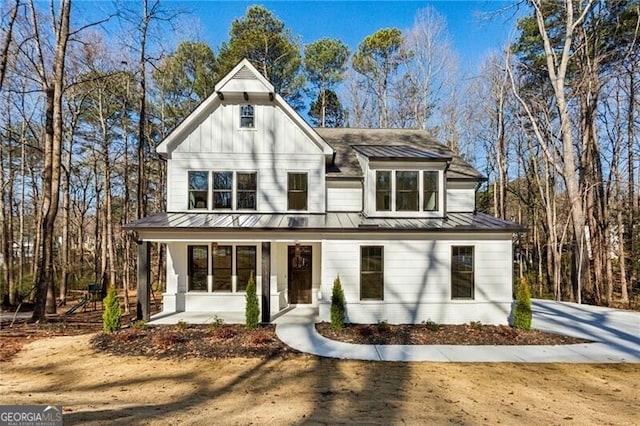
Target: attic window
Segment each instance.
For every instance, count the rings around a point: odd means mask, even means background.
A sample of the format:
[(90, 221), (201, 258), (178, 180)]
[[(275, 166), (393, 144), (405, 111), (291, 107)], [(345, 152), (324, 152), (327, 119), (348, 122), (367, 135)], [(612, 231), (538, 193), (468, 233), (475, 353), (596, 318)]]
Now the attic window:
[(253, 105), (241, 105), (240, 108), (240, 128), (254, 128), (254, 109)]

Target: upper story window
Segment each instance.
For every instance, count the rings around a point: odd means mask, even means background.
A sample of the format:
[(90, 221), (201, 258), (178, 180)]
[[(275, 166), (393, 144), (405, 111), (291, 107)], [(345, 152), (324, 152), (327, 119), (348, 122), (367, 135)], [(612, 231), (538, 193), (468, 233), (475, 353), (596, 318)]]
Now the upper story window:
[(474, 299), (474, 246), (452, 246), (451, 269), (451, 295), (452, 299)]
[(418, 211), (419, 207), (418, 182), (418, 171), (396, 171), (396, 211)]
[(188, 192), (188, 209), (208, 209), (208, 202), (209, 182), (208, 184), (209, 173), (205, 171), (188, 171), (188, 178), (189, 187)]
[(255, 128), (255, 123), (254, 106), (252, 105), (240, 105), (240, 128)]
[(257, 181), (255, 172), (246, 173), (244, 172), (238, 172), (237, 175), (236, 209), (241, 210), (241, 209), (256, 210), (256, 203)]
[(213, 172), (213, 197), (214, 209), (232, 209), (233, 184), (233, 172)]
[(423, 171), (423, 211), (436, 211), (439, 209), (439, 205), (438, 201), (439, 197), (439, 172), (435, 171)]
[(375, 170), (375, 212), (382, 212), (438, 212), (440, 208), (441, 180), (441, 171), (401, 170)]
[(391, 211), (391, 171), (376, 171), (376, 211)]
[(308, 186), (307, 173), (288, 173), (287, 199), (288, 201), (288, 210), (307, 210), (307, 204)]

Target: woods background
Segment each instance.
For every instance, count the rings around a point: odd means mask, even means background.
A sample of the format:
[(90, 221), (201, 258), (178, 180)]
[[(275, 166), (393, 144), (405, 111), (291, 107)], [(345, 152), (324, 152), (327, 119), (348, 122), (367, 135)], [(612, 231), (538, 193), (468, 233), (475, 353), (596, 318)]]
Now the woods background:
[[(531, 279), (535, 296), (606, 305), (638, 306), (640, 264), (639, 183), (640, 72), (638, 47), (640, 2), (631, 0), (543, 2), (536, 0), (518, 2), (484, 19), (520, 15), (511, 43), (488, 57), (478, 71), (462, 71), (444, 17), (431, 7), (418, 12), (411, 28), (383, 28), (365, 38), (353, 52), (340, 40), (324, 38), (306, 45), (273, 13), (260, 5), (247, 8), (246, 14), (229, 23), (229, 39), (216, 47), (200, 41), (194, 16), (172, 3), (153, 0), (114, 3), (102, 13), (90, 3), (65, 0), (48, 3), (23, 0), (0, 0), (0, 163), (0, 267), (0, 291), (4, 304), (15, 305), (23, 300), (35, 301), (34, 321), (64, 305), (70, 290), (97, 283), (122, 289), (128, 310), (128, 293), (135, 288), (136, 239), (121, 228), (128, 222), (165, 209), (165, 163), (155, 154), (155, 147), (194, 107), (212, 92), (216, 81), (247, 56), (294, 108), (315, 126), (339, 127), (424, 128), (471, 162), (490, 179), (478, 192), (478, 209), (528, 226), (528, 232), (516, 237), (516, 274)], [(157, 293), (163, 290), (164, 252), (158, 244), (153, 252), (153, 288)]]

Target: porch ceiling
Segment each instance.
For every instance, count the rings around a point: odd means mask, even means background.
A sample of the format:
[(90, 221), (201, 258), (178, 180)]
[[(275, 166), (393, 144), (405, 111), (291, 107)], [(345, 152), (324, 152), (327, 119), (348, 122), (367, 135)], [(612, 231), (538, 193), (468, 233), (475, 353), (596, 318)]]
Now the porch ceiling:
[(480, 213), (449, 213), (446, 218), (369, 218), (357, 213), (296, 214), (265, 214), (261, 213), (247, 214), (215, 213), (175, 213), (163, 212), (125, 225), (126, 229), (136, 231), (204, 230), (211, 231), (292, 231), (343, 232), (414, 232), (418, 231), (433, 232), (490, 232), (511, 233), (524, 231), (523, 226)]

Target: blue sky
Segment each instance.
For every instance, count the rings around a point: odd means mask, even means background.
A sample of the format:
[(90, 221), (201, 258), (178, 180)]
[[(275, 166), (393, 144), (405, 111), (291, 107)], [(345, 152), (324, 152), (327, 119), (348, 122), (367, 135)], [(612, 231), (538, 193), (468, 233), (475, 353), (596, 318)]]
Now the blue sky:
[(339, 38), (354, 51), (364, 38), (382, 28), (393, 27), (404, 29), (411, 27), (417, 12), (422, 9), (431, 6), (446, 18), (453, 45), (460, 58), (461, 66), (472, 72), (483, 58), (492, 50), (499, 49), (505, 45), (513, 31), (515, 22), (514, 10), (489, 18), (490, 13), (513, 4), (513, 2), (480, 0), (472, 1), (445, 0), (437, 1), (265, 1), (261, 2), (233, 1), (178, 1), (172, 2), (192, 11), (202, 21), (202, 38), (215, 48), (223, 41), (228, 40), (228, 33), (232, 20), (245, 15), (246, 8), (253, 4), (260, 4), (275, 13), (294, 34), (300, 36), (304, 45), (323, 37)]

